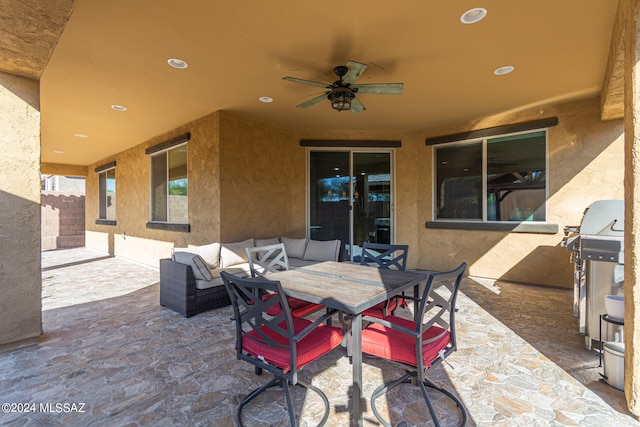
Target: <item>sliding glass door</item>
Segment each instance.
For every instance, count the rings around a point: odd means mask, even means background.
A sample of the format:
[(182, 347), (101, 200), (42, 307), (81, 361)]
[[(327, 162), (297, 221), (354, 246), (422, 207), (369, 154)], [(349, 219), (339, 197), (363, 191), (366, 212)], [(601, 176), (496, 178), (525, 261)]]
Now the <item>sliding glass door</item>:
[(309, 149), (308, 234), (310, 238), (320, 240), (340, 239), (346, 255), (354, 261), (358, 261), (363, 242), (392, 243), (394, 234), (393, 209), (392, 160), (392, 151), (364, 151), (360, 150), (326, 151)]

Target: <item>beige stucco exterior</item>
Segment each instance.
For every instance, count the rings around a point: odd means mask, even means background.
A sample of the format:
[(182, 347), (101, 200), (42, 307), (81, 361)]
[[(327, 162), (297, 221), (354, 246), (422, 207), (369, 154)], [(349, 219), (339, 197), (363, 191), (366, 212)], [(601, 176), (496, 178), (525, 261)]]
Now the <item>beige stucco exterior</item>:
[(0, 343), (10, 342), (37, 336), (42, 333), (41, 306), (40, 226), (40, 128), (39, 85), (37, 81), (0, 72), (0, 154), (0, 230), (0, 302), (0, 312), (2, 316), (0, 323)]
[(625, 375), (624, 391), (629, 409), (636, 417), (640, 416), (640, 364), (637, 359), (640, 352), (640, 309), (640, 290), (638, 282), (640, 275), (640, 159), (640, 124), (638, 120), (640, 116), (640, 70), (637, 65), (640, 60), (640, 46), (638, 39), (640, 32), (640, 3), (636, 0), (625, 0), (620, 2), (619, 7), (623, 16), (625, 40), (625, 150), (625, 206), (626, 210), (625, 223)]
[[(452, 131), (460, 131), (528, 121), (546, 117), (558, 117), (558, 125), (550, 128), (548, 132), (548, 182), (549, 188), (548, 211), (548, 222), (560, 226), (557, 234), (538, 234), (464, 230), (458, 231), (423, 229), (421, 233), (419, 265), (439, 269), (453, 267), (456, 260), (463, 259), (469, 263), (469, 273), (475, 276), (565, 287), (571, 286), (573, 279), (573, 271), (568, 252), (560, 246), (563, 235), (563, 227), (567, 225), (579, 225), (585, 208), (593, 201), (601, 199), (623, 199), (624, 137), (622, 120), (602, 122), (599, 117), (599, 104), (597, 99), (584, 101), (533, 109), (485, 119), (477, 123), (460, 126)], [(418, 212), (428, 212), (432, 204), (432, 192), (423, 192)], [(417, 175), (424, 179), (423, 188), (432, 188), (432, 173)], [(426, 163), (430, 165), (432, 161), (430, 154)]]
[[(418, 132), (318, 132), (283, 129), (223, 112), (216, 112), (89, 167), (87, 182), (87, 243), (90, 247), (93, 233), (103, 233), (101, 246), (116, 239), (104, 250), (151, 265), (157, 265), (159, 256), (168, 256), (171, 247), (219, 241), (231, 242), (253, 237), (304, 236), (306, 224), (306, 148), (300, 146), (300, 139), (340, 139), (399, 140), (403, 146), (395, 150), (396, 241), (411, 245), (409, 267), (441, 270), (453, 267), (463, 260), (469, 263), (469, 275), (571, 288), (573, 273), (568, 251), (560, 246), (564, 225), (579, 225), (584, 209), (592, 202), (601, 199), (623, 198), (624, 141), (622, 120), (600, 121), (598, 99), (517, 112), (451, 128)], [(432, 220), (432, 148), (425, 145), (426, 137), (534, 120), (547, 117), (558, 117), (558, 125), (549, 129), (548, 140), (549, 162), (549, 222), (560, 226), (557, 234), (548, 234), (461, 230), (426, 229), (425, 222)], [(188, 164), (190, 233), (145, 228), (149, 217), (150, 160), (144, 149), (185, 133), (190, 132)], [(116, 226), (97, 225), (97, 175), (94, 168), (115, 160), (118, 204)]]
[[(445, 269), (463, 258), (470, 263), (468, 274), (567, 287), (571, 284), (571, 268), (566, 251), (558, 246), (563, 235), (527, 234), (482, 231), (425, 229), (424, 222), (432, 219), (432, 191), (431, 150), (423, 144), (426, 137), (553, 116), (559, 117), (559, 125), (549, 130), (549, 221), (562, 226), (578, 224), (584, 207), (596, 199), (626, 197), (626, 333), (627, 355), (625, 393), (631, 412), (639, 416), (640, 365), (637, 361), (640, 333), (637, 323), (640, 300), (637, 290), (640, 249), (638, 179), (638, 116), (638, 22), (640, 18), (638, 0), (621, 0), (601, 104), (596, 99), (557, 106), (522, 110), (444, 129), (431, 129), (420, 132), (302, 132), (278, 128), (221, 112), (213, 113), (90, 166), (40, 164), (40, 114), (39, 83), (29, 78), (39, 78), (76, 2), (72, 0), (45, 6), (14, 2), (2, 14), (38, 18), (12, 21), (19, 28), (3, 39), (3, 70), (13, 74), (0, 73), (1, 150), (0, 159), (0, 290), (2, 294), (0, 301), (0, 345), (40, 335), (42, 331), (41, 302), (39, 172), (87, 176), (87, 246), (153, 265), (174, 246), (280, 235), (304, 235), (305, 224), (305, 150), (299, 146), (299, 139), (396, 139), (402, 141), (402, 148), (396, 150), (396, 241), (411, 245), (410, 267)], [(187, 131), (192, 134), (189, 150), (189, 209), (190, 233), (150, 230), (143, 225), (149, 220), (149, 162), (144, 149)], [(119, 209), (116, 226), (95, 225), (97, 215), (97, 177), (94, 167), (117, 159)], [(625, 100), (624, 111), (619, 104), (620, 62), (624, 62)], [(625, 136), (620, 121), (601, 122), (598, 118), (619, 117), (625, 111)], [(623, 60), (620, 47), (626, 46)]]

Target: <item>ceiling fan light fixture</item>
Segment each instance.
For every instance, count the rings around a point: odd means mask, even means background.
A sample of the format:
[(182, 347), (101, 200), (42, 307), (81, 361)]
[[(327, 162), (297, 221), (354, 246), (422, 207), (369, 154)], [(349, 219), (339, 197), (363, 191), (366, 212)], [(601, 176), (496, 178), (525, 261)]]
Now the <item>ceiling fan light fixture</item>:
[(476, 23), (485, 18), (487, 14), (487, 10), (484, 8), (477, 7), (479, 8), (474, 8), (467, 11), (461, 15), (460, 21), (464, 24), (471, 24)]
[(328, 98), (331, 102), (332, 108), (338, 111), (351, 110), (351, 100), (355, 97), (354, 93), (350, 90), (342, 88), (338, 88), (328, 93)]

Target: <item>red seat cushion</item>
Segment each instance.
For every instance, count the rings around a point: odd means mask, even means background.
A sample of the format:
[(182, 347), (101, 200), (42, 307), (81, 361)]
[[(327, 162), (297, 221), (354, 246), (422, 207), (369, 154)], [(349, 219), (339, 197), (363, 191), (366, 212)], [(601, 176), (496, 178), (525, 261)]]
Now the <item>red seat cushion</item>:
[[(373, 323), (362, 331), (362, 351), (365, 353), (390, 360), (404, 363), (409, 365), (416, 366), (415, 341), (414, 337), (376, 323)], [(423, 340), (428, 340), (441, 334), (443, 335), (434, 341), (423, 345), (422, 350), (424, 366), (430, 367), (433, 360), (437, 357), (440, 350), (445, 349), (450, 342), (450, 333), (438, 326), (433, 326), (423, 333)], [(416, 330), (416, 323), (410, 320), (393, 316), (387, 316), (385, 320), (411, 330)]]
[[(292, 316), (303, 317), (324, 307), (321, 304), (317, 304), (291, 297), (288, 297), (287, 300), (289, 304), (291, 310)], [(265, 311), (268, 315), (272, 316), (276, 316), (281, 313), (281, 309), (279, 305), (276, 305), (271, 307)], [(273, 297), (276, 294), (268, 294), (263, 296), (263, 300)]]
[[(373, 317), (382, 318), (385, 316), (384, 311), (385, 306), (387, 303), (387, 301), (383, 301), (368, 309), (363, 312), (363, 316), (369, 316)], [(393, 313), (398, 306), (398, 298), (393, 298), (389, 300), (389, 304), (387, 308), (387, 314)]]
[[(328, 326), (325, 324), (320, 324), (306, 336), (302, 340), (297, 343), (297, 368), (300, 368), (325, 354), (342, 343), (342, 332), (340, 328)], [(291, 369), (290, 355), (289, 348), (276, 348), (249, 338), (245, 336), (243, 340), (243, 350), (248, 353), (256, 357), (262, 357), (266, 362), (279, 367), (286, 372)], [(265, 326), (261, 326), (261, 331), (280, 344), (287, 345), (286, 338), (276, 333), (272, 330)], [(311, 321), (293, 316), (294, 335), (298, 333), (312, 323)], [(259, 337), (255, 331), (250, 331), (249, 335)], [(285, 323), (283, 322), (278, 325), (285, 329)]]

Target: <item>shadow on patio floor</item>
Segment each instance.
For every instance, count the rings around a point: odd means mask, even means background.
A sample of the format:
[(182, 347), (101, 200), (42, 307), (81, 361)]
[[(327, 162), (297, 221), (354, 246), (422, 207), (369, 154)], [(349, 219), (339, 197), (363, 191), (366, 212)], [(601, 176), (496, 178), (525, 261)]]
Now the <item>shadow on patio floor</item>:
[[(43, 278), (43, 335), (36, 340), (0, 348), (0, 394), (3, 403), (84, 403), (83, 413), (0, 413), (0, 425), (233, 425), (239, 399), (269, 378), (255, 375), (251, 366), (235, 359), (230, 306), (187, 319), (159, 305), (158, 271), (117, 258), (107, 258), (73, 265), (71, 258), (88, 259), (102, 256), (85, 249), (47, 252), (46, 257), (65, 256), (57, 263), (71, 265), (47, 271)], [(433, 369), (430, 378), (461, 396), (471, 416), (468, 426), (523, 425), (640, 425), (620, 409), (623, 393), (583, 375), (584, 367), (598, 364), (586, 351), (570, 315), (569, 297), (563, 291), (502, 283), (495, 287), (465, 278), (458, 302), (458, 352), (447, 359), (452, 365)], [(331, 403), (330, 426), (348, 426), (349, 390), (352, 369), (340, 347), (327, 356), (305, 367), (300, 375), (325, 391)], [(433, 425), (412, 386), (388, 394), (385, 411), (394, 425)], [(276, 390), (253, 402), (245, 411), (245, 425), (288, 425), (283, 397)], [(365, 358), (363, 395), (368, 398), (381, 381), (399, 376), (401, 371), (384, 361)], [(300, 425), (315, 425), (318, 419), (316, 402), (296, 390), (294, 408), (302, 413)], [(458, 421), (450, 413), (452, 409), (436, 401), (436, 411), (442, 414), (443, 426)], [(367, 403), (365, 425), (378, 425)], [(50, 258), (47, 265), (57, 265)]]

